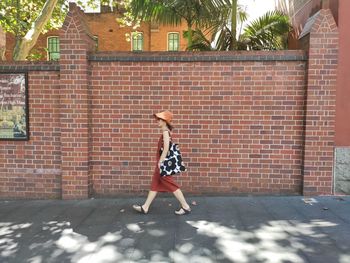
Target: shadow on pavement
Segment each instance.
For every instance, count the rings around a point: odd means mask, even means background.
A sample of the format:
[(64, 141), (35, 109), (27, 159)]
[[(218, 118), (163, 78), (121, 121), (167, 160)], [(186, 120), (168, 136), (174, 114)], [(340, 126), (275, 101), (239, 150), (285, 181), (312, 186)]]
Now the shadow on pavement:
[(177, 207), (175, 199), (169, 198), (157, 198), (148, 215), (138, 214), (131, 209), (131, 205), (137, 201), (124, 198), (75, 201), (0, 201), (0, 262), (44, 263), (49, 262), (91, 262), (95, 263), (108, 262), (274, 262), (282, 263), (291, 262), (350, 262), (350, 198), (324, 197), (309, 198), (306, 203), (305, 197), (192, 197), (190, 201), (196, 201), (198, 205), (192, 207), (193, 211), (189, 216), (175, 216), (173, 212)]

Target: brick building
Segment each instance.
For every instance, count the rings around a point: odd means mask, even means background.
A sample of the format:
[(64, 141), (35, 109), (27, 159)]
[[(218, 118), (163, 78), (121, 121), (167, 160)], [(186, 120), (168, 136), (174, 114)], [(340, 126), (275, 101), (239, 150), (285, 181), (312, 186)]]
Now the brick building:
[[(122, 27), (116, 20), (120, 15), (118, 11), (103, 7), (101, 13), (84, 13), (82, 18), (87, 25), (95, 41), (95, 48), (99, 51), (182, 51), (186, 50), (187, 44), (187, 40), (183, 37), (183, 33), (187, 28), (186, 23), (174, 26), (153, 24), (143, 22), (139, 28), (135, 29), (131, 27)], [(33, 48), (31, 54), (39, 56), (41, 60), (54, 60), (59, 58), (59, 30), (52, 30), (44, 34), (42, 34)], [(15, 44), (15, 40), (14, 36), (10, 34), (6, 34), (6, 60), (12, 60), (12, 51)], [(0, 38), (1, 40), (1, 31)]]
[(338, 85), (338, 28), (329, 9), (322, 9), (311, 26), (308, 50), (215, 52), (95, 52), (95, 40), (84, 20), (85, 16), (73, 3), (60, 34), (60, 60), (48, 62), (9, 62), (0, 64), (0, 72), (26, 72), (28, 76), (30, 137), (28, 141), (0, 141), (0, 198), (87, 198), (91, 196), (110, 196), (124, 194), (136, 194), (148, 191), (159, 133), (151, 114), (164, 109), (171, 109), (175, 115), (175, 138), (181, 145), (188, 171), (176, 178), (187, 193), (229, 193), (329, 195), (344, 191), (334, 188), (334, 174), (336, 145), (337, 107)]
[[(350, 193), (350, 130), (350, 123), (347, 118), (350, 114), (350, 105), (349, 101), (350, 93), (350, 77), (349, 73), (350, 63), (350, 36), (348, 28), (350, 21), (349, 17), (350, 1), (344, 0), (277, 0), (278, 4), (276, 7), (286, 11), (290, 17), (295, 31), (290, 40), (289, 45), (291, 49), (301, 49), (308, 50), (310, 45), (310, 30), (320, 14), (320, 9), (329, 9), (339, 30), (339, 57), (337, 74), (336, 91), (336, 102), (337, 100), (336, 111), (335, 140), (335, 152), (334, 183), (336, 191), (341, 192)], [(319, 73), (324, 73), (326, 69), (322, 69)]]
[(288, 49), (301, 49), (305, 47), (307, 49), (307, 45), (298, 39), (299, 38), (306, 24), (308, 19), (318, 12), (321, 8), (329, 8), (331, 11), (337, 25), (338, 25), (339, 15), (339, 0), (276, 0), (276, 4), (275, 6), (277, 10), (280, 10), (289, 16), (293, 29), (288, 40)]

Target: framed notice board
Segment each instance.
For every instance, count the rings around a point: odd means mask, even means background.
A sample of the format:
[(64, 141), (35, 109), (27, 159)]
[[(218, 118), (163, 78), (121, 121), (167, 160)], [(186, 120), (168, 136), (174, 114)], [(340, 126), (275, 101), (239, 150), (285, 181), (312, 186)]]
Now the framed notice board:
[(28, 78), (27, 73), (0, 73), (0, 140), (29, 140), (29, 121), (28, 98)]

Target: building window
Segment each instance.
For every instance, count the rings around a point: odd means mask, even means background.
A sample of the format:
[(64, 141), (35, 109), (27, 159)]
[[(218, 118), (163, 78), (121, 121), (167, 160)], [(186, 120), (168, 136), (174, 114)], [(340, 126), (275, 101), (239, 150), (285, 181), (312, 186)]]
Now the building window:
[(97, 35), (94, 35), (93, 40), (94, 38), (95, 44), (95, 51), (98, 51), (99, 45), (99, 41), (97, 40), (99, 40)]
[(135, 51), (143, 51), (143, 33), (139, 32), (135, 32), (133, 33), (132, 34), (132, 50)]
[(179, 33), (168, 33), (168, 51), (179, 51), (179, 42), (180, 38), (179, 37)]
[(48, 37), (48, 43), (47, 47), (48, 53), (48, 60), (58, 60), (60, 58), (59, 41), (59, 37), (55, 36), (51, 37)]

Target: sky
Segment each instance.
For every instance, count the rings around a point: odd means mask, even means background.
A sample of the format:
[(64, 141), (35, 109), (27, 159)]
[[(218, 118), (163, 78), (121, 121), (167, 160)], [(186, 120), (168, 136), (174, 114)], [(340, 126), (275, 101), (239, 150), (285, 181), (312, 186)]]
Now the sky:
[(238, 0), (238, 4), (245, 8), (248, 15), (248, 24), (251, 20), (252, 21), (266, 13), (267, 11), (271, 11), (275, 9), (275, 0)]
[(239, 5), (245, 10), (248, 15), (248, 19), (244, 22), (242, 26), (238, 24), (237, 27), (237, 37), (239, 36), (244, 27), (248, 25), (248, 24), (264, 14), (269, 11), (273, 11), (275, 8), (275, 0), (238, 0), (238, 5)]

